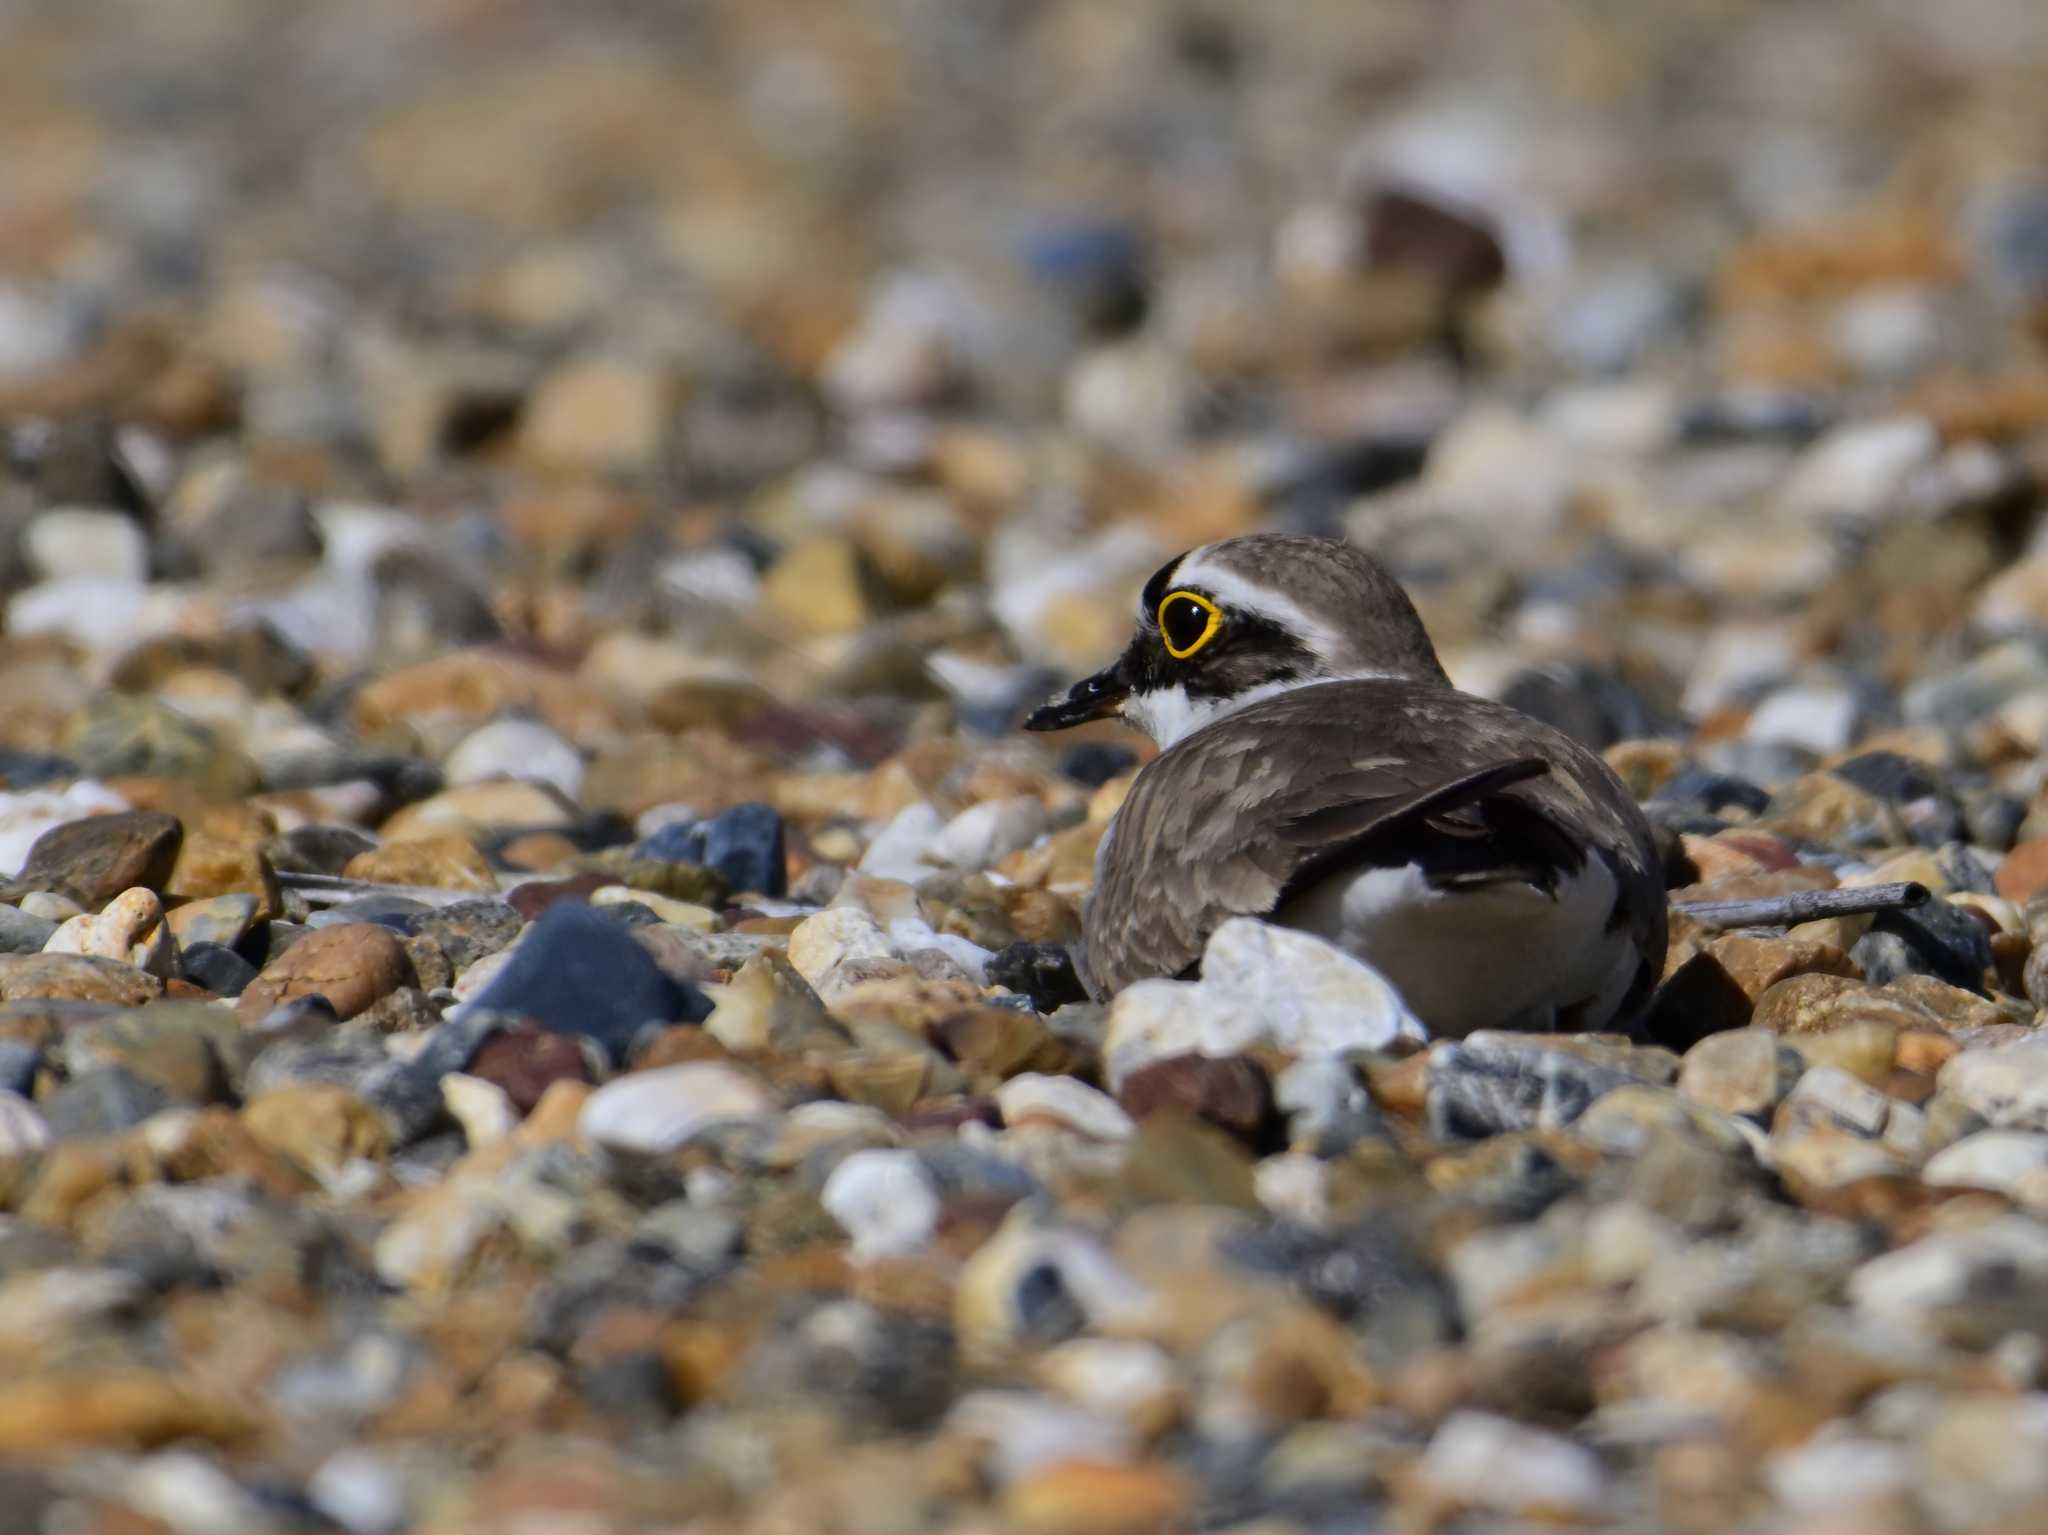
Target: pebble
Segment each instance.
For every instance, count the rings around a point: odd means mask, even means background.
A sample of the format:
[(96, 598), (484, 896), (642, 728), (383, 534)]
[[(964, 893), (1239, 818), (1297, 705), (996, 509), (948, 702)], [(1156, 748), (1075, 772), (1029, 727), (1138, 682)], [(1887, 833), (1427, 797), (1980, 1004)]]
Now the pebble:
[(780, 1111), (775, 1099), (754, 1077), (733, 1068), (712, 1062), (697, 1062), (636, 1072), (600, 1087), (588, 1097), (578, 1117), (579, 1132), (606, 1149), (635, 1154), (658, 1155), (679, 1147), (709, 1127), (732, 1122), (756, 1122), (770, 1119)]
[(1992, 1128), (1964, 1137), (1935, 1153), (1922, 1169), (1922, 1180), (1931, 1186), (1993, 1189), (2011, 1196), (2023, 1203), (2037, 1207), (2048, 1194), (2048, 1134)]
[(160, 891), (168, 881), (182, 838), (182, 827), (174, 817), (151, 811), (126, 811), (67, 821), (42, 834), (31, 847), (16, 880), (25, 890), (54, 889), (94, 911), (131, 886)]
[(1383, 1049), (1399, 1041), (1419, 1041), (1427, 1036), (1421, 1023), (1406, 1009), (1392, 985), (1370, 967), (1309, 934), (1244, 918), (1225, 922), (1212, 935), (1202, 954), (1202, 984), (1224, 999), (1256, 1014), (1276, 1044), (1295, 1055), (1340, 1055), (1353, 1050)]
[(1747, 1028), (1709, 1036), (1692, 1047), (1684, 1057), (1677, 1083), (1680, 1093), (1720, 1113), (1764, 1121), (1800, 1078), (1806, 1064), (1798, 1052), (1781, 1044), (1776, 1034), (1761, 1028)]
[(60, 923), (10, 906), (0, 906), (0, 953), (25, 954), (42, 952)]
[(77, 1077), (53, 1094), (42, 1106), (51, 1135), (60, 1138), (115, 1135), (133, 1128), (172, 1104), (171, 1097), (161, 1086), (120, 1065), (95, 1068)]
[(1997, 1128), (2048, 1132), (2048, 1040), (2027, 1039), (1959, 1053), (1942, 1066), (1938, 1079), (1941, 1091), (1952, 1096)]
[(1526, 1038), (1483, 1030), (1460, 1042), (1442, 1042), (1430, 1050), (1424, 1110), (1432, 1134), (1442, 1140), (1475, 1139), (1533, 1129), (1560, 1129), (1576, 1120), (1598, 1099), (1616, 1089), (1644, 1083), (1644, 1076)]
[(880, 924), (866, 911), (856, 906), (833, 906), (803, 920), (789, 933), (788, 961), (817, 995), (829, 1001), (874, 976), (902, 973), (897, 951)]
[(449, 783), (458, 785), (489, 782), (501, 778), (526, 779), (549, 785), (573, 802), (579, 794), (584, 772), (584, 758), (577, 748), (544, 725), (529, 720), (505, 719), (491, 722), (468, 734), (449, 752), (442, 765)]
[(1421, 1461), (1420, 1474), (1448, 1499), (1472, 1507), (1533, 1518), (1586, 1519), (1598, 1514), (1606, 1494), (1606, 1478), (1597, 1458), (1588, 1450), (1565, 1439), (1489, 1414), (1461, 1410), (1437, 1428)]
[(339, 1019), (353, 1018), (384, 997), (415, 979), (412, 963), (401, 940), (385, 927), (364, 923), (351, 923), (319, 929), (294, 942), (283, 954), (267, 963), (241, 993), (236, 1007), (245, 1020), (254, 1021), (281, 1004), (309, 996), (323, 997)]
[(51, 1137), (50, 1127), (34, 1104), (18, 1091), (0, 1092), (0, 1159), (11, 1160), (32, 1155), (48, 1145)]
[(787, 893), (787, 859), (783, 817), (772, 807), (758, 802), (741, 804), (701, 822), (671, 822), (653, 831), (638, 846), (640, 856), (701, 864), (717, 873), (733, 890), (778, 898)]
[(855, 1261), (911, 1256), (923, 1250), (932, 1238), (942, 1211), (939, 1195), (918, 1157), (909, 1151), (875, 1149), (854, 1152), (839, 1163), (825, 1183), (818, 1197), (826, 1210), (848, 1234)]
[(1131, 1116), (1115, 1099), (1071, 1077), (1026, 1072), (1010, 1078), (998, 1087), (994, 1096), (1005, 1125), (1014, 1130), (1036, 1125), (1054, 1128), (1100, 1142), (1128, 1141), (1137, 1131)]
[(124, 963), (164, 980), (179, 971), (178, 946), (165, 919), (162, 903), (152, 891), (139, 887), (122, 892), (96, 915), (79, 915), (59, 925), (43, 948), (46, 953), (92, 955)]
[(615, 1062), (622, 1060), (641, 1031), (651, 1025), (703, 1021), (712, 1005), (699, 989), (668, 976), (642, 946), (588, 904), (566, 902), (550, 907), (509, 953), (509, 959), (465, 1005), (471, 1008), (531, 1018), (547, 1030), (591, 1039)]
[(1177, 1055), (1235, 1056), (1266, 1040), (1294, 1055), (1337, 1056), (1424, 1037), (1422, 1026), (1404, 1007), (1395, 989), (1374, 970), (1313, 936), (1248, 919), (1234, 919), (1221, 925), (1205, 949), (1200, 982), (1147, 980), (1125, 988), (1112, 1002), (1105, 1048), (1111, 1086), (1119, 1091), (1134, 1070)]

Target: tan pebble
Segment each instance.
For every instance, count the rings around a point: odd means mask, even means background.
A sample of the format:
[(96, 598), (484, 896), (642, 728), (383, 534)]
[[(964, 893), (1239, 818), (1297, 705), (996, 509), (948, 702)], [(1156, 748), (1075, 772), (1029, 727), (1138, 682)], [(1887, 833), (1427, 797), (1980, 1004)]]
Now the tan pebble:
[(653, 911), (661, 922), (694, 931), (707, 932), (716, 931), (720, 925), (717, 913), (710, 908), (696, 903), (684, 901), (621, 885), (608, 885), (593, 891), (589, 899), (592, 905), (638, 903)]
[(186, 1439), (230, 1445), (253, 1434), (256, 1426), (243, 1411), (191, 1382), (137, 1372), (80, 1376), (66, 1374), (14, 1380), (0, 1386), (0, 1454), (31, 1455), (96, 1446), (114, 1449), (148, 1449)]
[(197, 900), (230, 895), (247, 895), (257, 900), (257, 920), (271, 920), (282, 914), (283, 899), (276, 872), (262, 851), (262, 833), (243, 840), (197, 830), (187, 834), (165, 887), (164, 895), (182, 900)]
[(837, 1031), (815, 991), (783, 954), (767, 949), (747, 960), (728, 984), (718, 989), (713, 1010), (701, 1027), (728, 1050), (743, 1054), (763, 1053), (775, 1047), (787, 1050), (823, 1030)]
[(1194, 1503), (1195, 1488), (1182, 1472), (1164, 1465), (1136, 1465), (1067, 1461), (1038, 1470), (1012, 1484), (1003, 1495), (1002, 1510), (1010, 1528), (1022, 1535), (1150, 1535), (1174, 1527), (1187, 1516)]
[(1873, 915), (1865, 913), (1841, 917), (1820, 919), (1795, 925), (1787, 929), (1785, 936), (1792, 941), (1830, 945), (1846, 953), (1867, 934), (1874, 920)]
[(444, 655), (397, 670), (366, 684), (355, 696), (350, 717), (358, 730), (370, 735), (420, 719), (478, 726), (510, 711), (529, 710), (573, 742), (602, 737), (617, 725), (613, 710), (603, 695), (583, 684), (573, 673), (497, 650), (475, 648)]
[(443, 1099), (450, 1114), (462, 1128), (468, 1145), (473, 1149), (505, 1139), (519, 1123), (518, 1113), (504, 1089), (493, 1082), (459, 1072), (451, 1072), (440, 1083)]
[(389, 843), (356, 855), (344, 866), (343, 874), (348, 879), (496, 894), (500, 886), (488, 861), (470, 840), (459, 835), (439, 833)]
[(1885, 1082), (1893, 1070), (1900, 1029), (1890, 1019), (1852, 1018), (1827, 1031), (1797, 1035), (1789, 1043), (1809, 1066), (1829, 1066), (1842, 1070), (1860, 1081), (1875, 1086)]
[(672, 393), (671, 383), (658, 367), (629, 359), (600, 356), (571, 357), (546, 375), (535, 389), (522, 418), (518, 443), (523, 457), (542, 467), (628, 473), (649, 469), (657, 460), (668, 424)]
[(1949, 1030), (2006, 1025), (2030, 1026), (2033, 1022), (2033, 1010), (2030, 1005), (2014, 1000), (1988, 998), (1927, 975), (1909, 974), (1897, 977), (1886, 986), (1885, 991), (1925, 1007)]
[(385, 844), (451, 835), (471, 839), (483, 834), (515, 827), (533, 831), (558, 830), (574, 821), (576, 808), (553, 786), (527, 780), (505, 779), (457, 785), (399, 810), (377, 829)]
[(2025, 903), (2048, 888), (2048, 837), (2039, 837), (2023, 842), (2011, 849), (2002, 860), (1994, 878), (1996, 889), (2007, 901)]
[(1899, 1028), (1940, 1028), (1942, 1022), (1929, 1008), (1893, 989), (1876, 987), (1849, 977), (1823, 973), (1793, 975), (1774, 984), (1758, 998), (1751, 1020), (1752, 1026), (1770, 1029), (1791, 1041), (1795, 1035), (1824, 1032), (1859, 1019), (1879, 1019)]
[(388, 1134), (380, 1116), (366, 1102), (344, 1088), (325, 1084), (306, 1083), (288, 1086), (257, 1096), (241, 1110), (242, 1121), (256, 1140), (318, 1174), (331, 1174), (357, 1158), (381, 1159), (388, 1151)]
[(762, 584), (762, 599), (767, 608), (796, 630), (809, 634), (838, 634), (856, 630), (868, 621), (870, 611), (859, 554), (850, 540), (834, 535), (822, 535), (798, 541), (770, 568)]
[(1762, 1118), (1788, 1093), (1805, 1065), (1797, 1053), (1786, 1048), (1772, 1032), (1747, 1027), (1710, 1035), (1686, 1053), (1677, 1082), (1678, 1090), (1692, 1100), (1731, 1116)]
[(1935, 1075), (1961, 1048), (1958, 1042), (1948, 1034), (1925, 1029), (1907, 1029), (1899, 1032), (1893, 1063), (1900, 1070), (1931, 1076)]
[(13, 1002), (32, 1000), (102, 1002), (127, 1007), (139, 1006), (162, 994), (166, 983), (128, 963), (88, 955), (39, 953), (32, 955), (0, 955), (0, 1001)]
[(1705, 950), (1715, 958), (1753, 1004), (1773, 984), (1796, 975), (1819, 974), (1860, 978), (1860, 968), (1841, 950), (1825, 944), (1801, 942), (1790, 939), (1732, 934), (1709, 941)]
[(2025, 934), (2026, 925), (2018, 906), (2010, 899), (1975, 891), (1962, 891), (1949, 894), (1946, 898), (1951, 904), (1974, 913), (1988, 925), (1991, 936)]
[(574, 1139), (578, 1135), (577, 1126), (584, 1104), (595, 1089), (590, 1083), (562, 1078), (550, 1084), (534, 1107), (514, 1132), (514, 1138), (524, 1145), (541, 1145)]
[(1427, 1051), (1420, 1051), (1403, 1059), (1373, 1063), (1365, 1069), (1366, 1082), (1371, 1096), (1381, 1108), (1406, 1116), (1420, 1117), (1425, 1107), (1428, 1078), (1429, 1055)]

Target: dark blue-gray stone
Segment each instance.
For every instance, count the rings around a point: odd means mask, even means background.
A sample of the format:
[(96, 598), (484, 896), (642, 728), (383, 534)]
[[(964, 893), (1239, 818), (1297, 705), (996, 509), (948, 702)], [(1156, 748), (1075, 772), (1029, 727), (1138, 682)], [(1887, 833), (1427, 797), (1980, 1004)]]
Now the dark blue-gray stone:
[(733, 890), (779, 898), (787, 892), (784, 819), (773, 807), (759, 803), (744, 803), (698, 823), (675, 822), (657, 829), (641, 842), (635, 852), (642, 858), (698, 864), (716, 871)]
[(27, 954), (40, 953), (59, 923), (22, 911), (16, 907), (0, 904), (0, 954)]
[(698, 989), (669, 977), (621, 926), (583, 902), (562, 901), (545, 911), (500, 972), (473, 1001), (474, 1010), (503, 1012), (531, 1018), (550, 1031), (587, 1037), (601, 1045), (615, 1065), (624, 1061), (634, 1036), (649, 1023), (701, 1022), (710, 1013), (711, 1001)]
[(230, 997), (239, 996), (258, 973), (256, 968), (232, 949), (218, 943), (200, 942), (186, 947), (181, 953), (182, 970), (186, 979), (220, 996)]
[(1984, 993), (1984, 972), (1994, 963), (1985, 927), (1967, 911), (1937, 896), (1917, 907), (1884, 911), (1875, 916), (1869, 936), (1888, 936), (1901, 940), (1913, 959), (1913, 968), (1979, 994)]

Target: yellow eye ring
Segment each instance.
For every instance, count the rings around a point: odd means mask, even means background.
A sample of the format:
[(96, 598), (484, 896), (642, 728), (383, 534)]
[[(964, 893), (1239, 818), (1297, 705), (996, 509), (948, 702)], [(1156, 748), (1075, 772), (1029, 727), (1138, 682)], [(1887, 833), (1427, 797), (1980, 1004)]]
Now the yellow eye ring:
[[(1157, 611), (1161, 640), (1168, 654), (1175, 659), (1188, 659), (1211, 641), (1221, 626), (1222, 614), (1214, 602), (1198, 593), (1186, 590), (1175, 590), (1162, 599)], [(1194, 604), (1203, 614), (1202, 626), (1191, 638), (1187, 637), (1193, 614), (1171, 611), (1180, 603)], [(1177, 631), (1181, 638), (1178, 644), (1175, 637)]]

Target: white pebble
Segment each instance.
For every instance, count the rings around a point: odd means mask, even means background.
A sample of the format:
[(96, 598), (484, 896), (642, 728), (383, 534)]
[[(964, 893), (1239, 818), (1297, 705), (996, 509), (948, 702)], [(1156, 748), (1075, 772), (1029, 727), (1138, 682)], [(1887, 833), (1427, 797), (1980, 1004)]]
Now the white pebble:
[(822, 998), (829, 1001), (844, 982), (850, 982), (857, 967), (864, 963), (898, 957), (897, 950), (874, 917), (858, 906), (830, 906), (799, 923), (788, 936), (788, 961)]
[(932, 845), (932, 856), (941, 863), (969, 870), (984, 870), (1012, 852), (1028, 847), (1046, 830), (1047, 814), (1039, 799), (1030, 795), (984, 801), (969, 807), (947, 823)]
[(473, 731), (454, 747), (443, 764), (449, 784), (465, 784), (504, 778), (524, 779), (551, 785), (572, 801), (579, 796), (585, 768), (581, 753), (556, 732), (535, 721), (512, 718), (495, 720)]
[(47, 579), (89, 578), (139, 586), (148, 576), (147, 538), (135, 519), (119, 512), (80, 507), (62, 507), (39, 514), (23, 529), (23, 550), (39, 575)]
[(1242, 917), (1226, 921), (1212, 934), (1204, 950), (1201, 985), (1260, 1019), (1273, 1042), (1297, 1057), (1341, 1055), (1357, 1049), (1381, 1049), (1399, 1040), (1426, 1040), (1426, 1029), (1404, 1004), (1397, 989), (1375, 969), (1315, 935)]
[(912, 1255), (927, 1247), (943, 1209), (935, 1186), (920, 1158), (912, 1152), (887, 1148), (856, 1151), (841, 1161), (828, 1178), (820, 1195), (822, 1205), (850, 1236), (855, 1261)]
[(2023, 1188), (2038, 1197), (2048, 1189), (2048, 1134), (2014, 1130), (1990, 1129), (1969, 1135), (1949, 1145), (1929, 1159), (1922, 1172), (1923, 1181), (1931, 1186), (1990, 1189), (2020, 1198)]
[(1137, 1131), (1129, 1114), (1110, 1096), (1070, 1076), (1024, 1073), (1002, 1082), (995, 1091), (996, 1103), (1006, 1126), (1013, 1129), (1030, 1122), (1050, 1122), (1085, 1138), (1105, 1142), (1129, 1141)]
[(391, 1535), (405, 1524), (409, 1513), (403, 1486), (383, 1456), (371, 1450), (352, 1445), (335, 1452), (318, 1467), (306, 1483), (306, 1493), (314, 1508), (354, 1535)]
[(1457, 1411), (1438, 1428), (1420, 1466), (1429, 1483), (1463, 1503), (1506, 1513), (1539, 1513), (1555, 1517), (1586, 1517), (1598, 1512), (1606, 1482), (1599, 1460), (1591, 1451), (1562, 1437), (1527, 1427), (1504, 1417), (1475, 1411)]
[(632, 1073), (609, 1082), (592, 1093), (579, 1114), (578, 1129), (584, 1137), (614, 1151), (658, 1155), (675, 1149), (712, 1124), (758, 1120), (773, 1118), (780, 1109), (773, 1095), (755, 1077), (717, 1062), (692, 1062)]
[(95, 814), (123, 812), (130, 808), (129, 802), (95, 780), (81, 779), (60, 790), (40, 789), (0, 794), (0, 874), (11, 878), (20, 871), (34, 842), (54, 827)]
[(935, 845), (945, 826), (936, 808), (921, 801), (905, 807), (870, 842), (857, 866), (860, 873), (915, 884), (937, 871)]
[(32, 1154), (48, 1145), (51, 1138), (48, 1126), (40, 1112), (30, 1100), (15, 1092), (0, 1089), (0, 1160)]
[(985, 1444), (989, 1471), (999, 1486), (1063, 1461), (1120, 1462), (1130, 1459), (1135, 1447), (1131, 1431), (1115, 1418), (1035, 1392), (986, 1390), (968, 1393), (959, 1399), (945, 1419), (944, 1433)]

